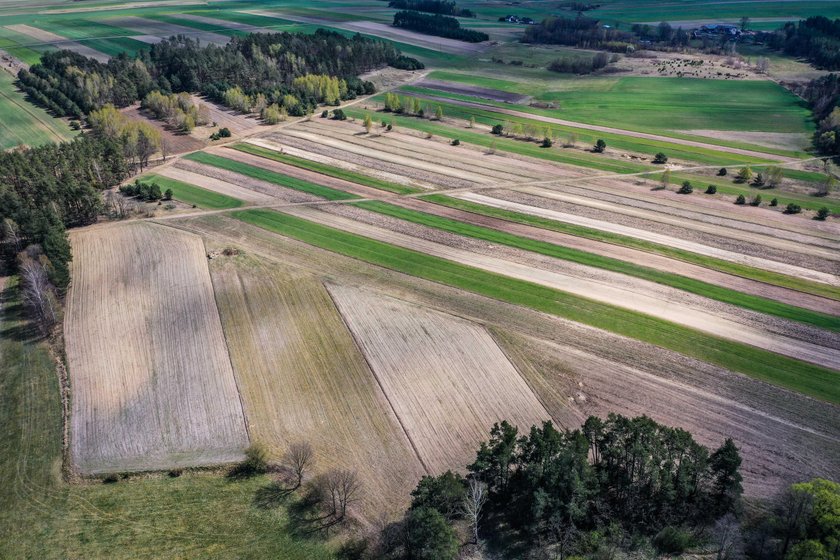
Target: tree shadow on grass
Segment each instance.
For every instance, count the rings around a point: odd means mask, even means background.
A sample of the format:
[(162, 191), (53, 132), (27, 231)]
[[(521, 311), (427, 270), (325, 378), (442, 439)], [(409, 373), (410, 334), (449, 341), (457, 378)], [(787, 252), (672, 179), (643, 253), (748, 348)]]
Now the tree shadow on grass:
[(0, 316), (3, 327), (0, 331), (0, 339), (22, 342), (35, 342), (46, 337), (26, 313), (26, 309), (19, 300), (20, 295), (19, 288), (10, 286), (0, 292)]
[(277, 481), (273, 481), (266, 485), (258, 488), (254, 495), (253, 504), (260, 509), (274, 509), (286, 503), (294, 492), (296, 488), (286, 486)]

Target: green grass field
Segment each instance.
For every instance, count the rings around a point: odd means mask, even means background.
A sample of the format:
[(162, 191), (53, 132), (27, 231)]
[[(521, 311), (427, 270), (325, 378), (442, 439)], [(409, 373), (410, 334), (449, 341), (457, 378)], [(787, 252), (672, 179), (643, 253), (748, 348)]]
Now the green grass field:
[(456, 234), (537, 253), (551, 257), (628, 275), (650, 281), (755, 311), (772, 315), (833, 331), (840, 331), (840, 318), (816, 312), (685, 277), (586, 252), (459, 221), (403, 208), (379, 201), (366, 201), (353, 204), (370, 211)]
[(248, 223), (311, 245), (410, 275), (468, 291), (502, 301), (547, 313), (653, 344), (833, 403), (840, 403), (840, 385), (836, 384), (837, 372), (756, 348), (722, 339), (642, 314), (593, 301), (527, 282), (484, 271), (443, 259), (381, 242), (273, 211), (254, 209), (234, 212), (234, 216)]
[(187, 472), (178, 478), (139, 475), (110, 485), (94, 481), (71, 485), (62, 481), (62, 409), (55, 366), (44, 343), (34, 338), (32, 330), (23, 318), (14, 288), (5, 290), (0, 319), (0, 395), (0, 478), (0, 504), (0, 557), (49, 559), (92, 558), (139, 560), (202, 558), (225, 560), (232, 558), (250, 559), (279, 558), (294, 560), (333, 558), (331, 551), (317, 540), (292, 536), (286, 505), (267, 509), (255, 506), (255, 495), (271, 481), (266, 475), (234, 482), (217, 473)]
[(173, 192), (173, 198), (178, 201), (196, 206), (200, 208), (211, 209), (222, 209), (237, 208), (243, 205), (243, 201), (232, 197), (211, 191), (191, 184), (154, 174), (149, 174), (139, 178), (140, 182), (154, 182), (160, 185), (162, 192), (170, 188)]
[(611, 233), (531, 215), (492, 207), (442, 195), (428, 195), (420, 198), (431, 202), (479, 214), (596, 240), (650, 252), (688, 262), (730, 274), (833, 299), (840, 300), (840, 289), (824, 284), (809, 281), (711, 257), (701, 255), (680, 249), (669, 247), (627, 236)]
[(23, 94), (14, 86), (14, 78), (5, 71), (0, 71), (0, 149), (6, 149), (22, 144), (30, 146), (37, 146), (52, 142), (59, 142), (68, 140), (74, 137), (76, 133), (72, 131), (65, 121), (53, 117), (43, 109), (28, 102)]
[(284, 175), (230, 159), (203, 152), (195, 152), (184, 157), (190, 160), (235, 172), (245, 176), (261, 180), (284, 187), (314, 195), (329, 200), (346, 200), (360, 198), (355, 195)]
[[(711, 5), (703, 0), (683, 0), (676, 2), (661, 0), (606, 0), (598, 3), (601, 7), (586, 14), (609, 21), (632, 22), (650, 22), (657, 23), (663, 20), (673, 22), (699, 20), (717, 21), (724, 20), (737, 23), (742, 16), (748, 16), (754, 19), (771, 18), (777, 22), (789, 21), (816, 15), (824, 15), (831, 18), (840, 17), (840, 7), (836, 3), (804, 0), (758, 1), (743, 0)], [(774, 23), (772, 27), (780, 27), (781, 23)]]

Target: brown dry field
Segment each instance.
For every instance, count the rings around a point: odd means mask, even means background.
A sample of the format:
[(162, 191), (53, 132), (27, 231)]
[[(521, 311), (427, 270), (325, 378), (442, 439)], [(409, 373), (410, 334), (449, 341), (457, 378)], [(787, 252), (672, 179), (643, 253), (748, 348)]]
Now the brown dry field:
[[(197, 127), (192, 130), (192, 136), (206, 142), (210, 135), (222, 128), (228, 128), (232, 134), (237, 135), (248, 133), (255, 130), (262, 125), (256, 115), (240, 113), (224, 107), (210, 100), (193, 95), (193, 103), (207, 106), (210, 113), (210, 125)], [(211, 126), (214, 121), (216, 126)]]
[(73, 466), (84, 474), (219, 464), (239, 460), (249, 440), (211, 283), (202, 238), (164, 226), (137, 222), (73, 231), (71, 235), (74, 257), (71, 268), (73, 283), (66, 300), (65, 331), (66, 351), (71, 383), (71, 457)]
[[(733, 437), (743, 450), (746, 493), (752, 496), (768, 496), (783, 483), (813, 476), (829, 476), (840, 467), (840, 418), (835, 407), (656, 347), (556, 318), (373, 266), (312, 247), (218, 214), (177, 220), (177, 225), (221, 244), (241, 245), (250, 255), (329, 278), (340, 279), (343, 285), (358, 285), (418, 305), (446, 312), (491, 328), (555, 421), (564, 427), (575, 428), (588, 413), (603, 413), (614, 408), (627, 414), (648, 414), (660, 421), (692, 431), (703, 444), (718, 446), (725, 437)], [(509, 342), (534, 339), (534, 347)]]
[(195, 171), (196, 168), (182, 165), (182, 161), (175, 165), (168, 166), (155, 170), (156, 174), (187, 183), (250, 203), (268, 203), (276, 200), (274, 197), (246, 187), (209, 176)]
[(481, 327), (459, 318), (410, 304), (359, 288), (331, 284), (329, 290), (378, 381), (428, 472), (437, 473), (472, 462), (480, 442), (486, 439), (492, 424), (506, 419), (524, 431), (551, 418), (545, 409), (490, 335)]
[(274, 458), (279, 458), (290, 443), (308, 441), (315, 451), (317, 469), (348, 468), (357, 470), (365, 487), (363, 509), (373, 519), (380, 513), (397, 514), (404, 505), (402, 500), (422, 475), (426, 474), (396, 416), (323, 285), (317, 277), (246, 256), (232, 258), (220, 257), (210, 262), (213, 282), (252, 439), (266, 445)]
[(462, 94), (495, 101), (514, 103), (521, 103), (529, 99), (529, 96), (488, 88), (455, 82), (450, 82), (432, 79), (425, 79), (414, 85), (426, 88), (435, 89), (449, 93)]

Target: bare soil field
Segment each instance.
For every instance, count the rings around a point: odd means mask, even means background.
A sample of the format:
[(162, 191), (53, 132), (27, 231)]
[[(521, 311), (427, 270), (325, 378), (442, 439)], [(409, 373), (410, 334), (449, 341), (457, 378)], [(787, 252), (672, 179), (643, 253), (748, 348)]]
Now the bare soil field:
[(446, 92), (467, 95), (495, 101), (511, 103), (523, 103), (528, 100), (529, 96), (520, 94), (454, 82), (449, 82), (431, 79), (425, 79), (414, 85), (426, 88), (435, 89)]
[(362, 289), (331, 285), (330, 292), (400, 421), (429, 472), (436, 473), (465, 465), (472, 460), (479, 443), (485, 440), (493, 424), (505, 419), (524, 430), (551, 418), (490, 335), (481, 327), (459, 318), (416, 306)]
[[(706, 299), (704, 305), (691, 306), (686, 304), (685, 294), (678, 292), (674, 298), (662, 297), (667, 290), (660, 285), (627, 279), (621, 285), (616, 280), (617, 275), (590, 268), (585, 278), (564, 270), (575, 268), (566, 262), (560, 262), (561, 266), (554, 270), (491, 255), (478, 253), (471, 249), (452, 246), (361, 222), (314, 208), (298, 207), (286, 207), (283, 212), (332, 227), (435, 256), (494, 273), (535, 283), (582, 297), (630, 309), (715, 335), (835, 369), (840, 369), (840, 352), (817, 344), (780, 335), (736, 321), (733, 317), (707, 310), (714, 304)], [(649, 284), (646, 291), (642, 284)]]
[(768, 259), (717, 248), (672, 236), (611, 223), (603, 220), (590, 218), (526, 203), (514, 201), (517, 195), (500, 198), (503, 193), (494, 192), (492, 196), (475, 193), (458, 193), (453, 196), (470, 201), (551, 219), (638, 238), (668, 246), (684, 249), (698, 254), (710, 256), (759, 268), (837, 286), (840, 281), (835, 274), (817, 271)]
[[(730, 436), (736, 441), (743, 459), (742, 472), (746, 494), (754, 496), (768, 496), (787, 482), (818, 476), (830, 476), (840, 468), (840, 439), (832, 426), (809, 427), (805, 417), (790, 418), (764, 403), (747, 400), (733, 387), (710, 386), (707, 379), (691, 380), (684, 377), (651, 374), (629, 364), (624, 364), (564, 345), (522, 337), (503, 335), (497, 338), (554, 415), (555, 409), (573, 417), (569, 427), (580, 425), (588, 415), (605, 416), (612, 412), (633, 416), (643, 411), (658, 422), (687, 429), (702, 443), (714, 449)], [(745, 387), (758, 383), (744, 379)], [(760, 394), (761, 386), (749, 388)]]
[[(653, 346), (553, 317), (387, 270), (327, 252), (218, 214), (176, 221), (179, 226), (221, 243), (242, 244), (251, 255), (359, 285), (420, 306), (438, 309), (489, 327), (557, 422), (567, 428), (577, 428), (586, 414), (610, 411), (613, 399), (622, 401), (619, 409), (631, 415), (648, 414), (660, 421), (684, 427), (708, 445), (719, 445), (723, 437), (732, 436), (743, 452), (746, 495), (766, 497), (776, 492), (784, 484), (815, 476), (829, 476), (840, 468), (840, 416), (837, 407)], [(500, 332), (511, 333), (540, 342), (537, 346), (513, 344)], [(563, 347), (554, 353), (547, 351), (552, 345)], [(581, 390), (588, 404), (578, 397)]]
[(140, 108), (139, 102), (135, 104), (120, 110), (123, 114), (132, 119), (143, 120), (147, 122), (159, 130), (162, 136), (162, 141), (166, 143), (167, 155), (172, 155), (199, 150), (208, 144), (206, 141), (199, 140), (187, 134), (180, 133), (173, 130), (164, 122), (157, 119), (149, 118)]
[(132, 30), (140, 35), (164, 38), (179, 35), (184, 35), (192, 38), (197, 39), (203, 43), (212, 43), (220, 45), (224, 45), (231, 39), (227, 36), (211, 32), (203, 31), (190, 27), (178, 25), (160, 21), (133, 16), (121, 16), (108, 19), (107, 23), (114, 26), (121, 27)]
[(316, 455), (316, 467), (319, 472), (334, 467), (356, 469), (363, 483), (363, 508), (368, 518), (376, 518), (380, 513), (397, 514), (404, 508), (409, 490), (425, 472), (391, 407), (326, 290), (317, 278), (288, 267), (282, 267), (246, 256), (220, 257), (211, 261), (213, 283), (252, 438), (268, 447), (273, 457), (278, 459), (291, 443), (305, 441), (311, 444)]
[[(196, 104), (202, 104), (207, 106), (210, 112), (210, 125), (197, 127), (193, 130), (192, 135), (206, 142), (210, 135), (221, 128), (228, 128), (232, 134), (237, 135), (250, 132), (262, 126), (256, 115), (250, 114), (243, 114), (227, 108), (208, 99), (193, 95), (193, 102)], [(216, 122), (216, 126), (211, 125)]]
[(64, 49), (72, 51), (87, 57), (93, 58), (101, 62), (107, 62), (111, 57), (84, 44), (69, 40), (61, 36), (48, 31), (24, 24), (7, 25), (6, 28), (30, 37), (40, 44), (47, 44), (55, 46), (58, 49)]
[(163, 226), (136, 222), (73, 231), (72, 287), (67, 298), (64, 326), (72, 396), (70, 453), (73, 465), (83, 474), (209, 465), (239, 460), (249, 440), (205, 257), (204, 245), (199, 237)]

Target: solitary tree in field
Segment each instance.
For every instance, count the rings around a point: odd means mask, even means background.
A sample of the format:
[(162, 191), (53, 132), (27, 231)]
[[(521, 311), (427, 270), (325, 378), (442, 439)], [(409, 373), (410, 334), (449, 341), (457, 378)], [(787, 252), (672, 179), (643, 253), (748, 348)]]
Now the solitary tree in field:
[(606, 147), (606, 142), (602, 139), (598, 139), (593, 149), (594, 152), (598, 153), (602, 153), (605, 151)]
[(370, 134), (373, 125), (372, 120), (370, 114), (365, 114), (363, 122), (363, 125), (367, 133)]
[(475, 122), (476, 124), (475, 118), (474, 116), (470, 116), (469, 121), (468, 128), (475, 128)]
[(751, 179), (753, 175), (752, 170), (748, 167), (742, 167), (739, 171), (736, 177), (735, 183), (747, 183)]
[(837, 179), (830, 175), (826, 175), (825, 179), (820, 183), (818, 187), (817, 196), (826, 196), (836, 188), (837, 183)]
[(283, 463), (293, 474), (296, 480), (294, 490), (300, 487), (306, 472), (311, 465), (314, 459), (312, 447), (308, 442), (298, 442), (290, 445), (283, 458)]
[(564, 145), (564, 147), (569, 148), (573, 148), (576, 146), (577, 140), (577, 135), (574, 133), (570, 133), (568, 136)]
[(662, 173), (660, 181), (661, 181), (661, 186), (663, 189), (667, 187), (670, 183), (671, 179), (671, 170), (669, 169), (665, 169)]
[(662, 152), (660, 152), (655, 155), (653, 162), (655, 164), (663, 164), (667, 163), (668, 159), (667, 155)]
[(436, 105), (435, 112), (435, 119), (438, 120), (442, 120), (444, 113), (443, 114), (443, 109), (441, 105)]

